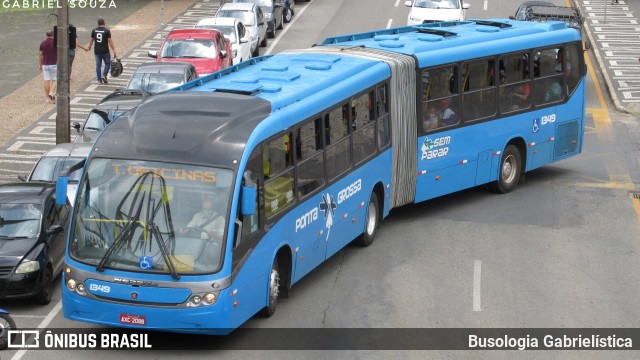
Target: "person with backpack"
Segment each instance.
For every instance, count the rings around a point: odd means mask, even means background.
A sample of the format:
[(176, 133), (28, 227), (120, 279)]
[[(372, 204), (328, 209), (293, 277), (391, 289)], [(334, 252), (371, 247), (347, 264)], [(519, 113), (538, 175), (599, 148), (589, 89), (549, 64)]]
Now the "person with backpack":
[[(92, 31), (90, 41), (87, 47), (90, 50), (95, 41), (95, 46), (94, 51), (96, 63), (96, 73), (99, 84), (108, 84), (107, 75), (109, 72), (111, 55), (109, 49), (113, 50), (114, 58), (116, 55), (116, 50), (112, 39), (110, 30), (106, 28), (104, 19), (100, 18), (97, 22), (99, 26)], [(103, 72), (102, 70), (102, 65), (103, 61), (105, 65)]]

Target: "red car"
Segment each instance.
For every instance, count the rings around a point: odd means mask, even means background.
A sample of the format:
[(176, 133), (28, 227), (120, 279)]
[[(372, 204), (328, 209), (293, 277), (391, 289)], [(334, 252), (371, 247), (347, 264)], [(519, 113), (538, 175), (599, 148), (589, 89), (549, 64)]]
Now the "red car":
[(218, 71), (231, 65), (232, 64), (231, 49), (231, 45), (218, 30), (210, 29), (177, 29), (171, 31), (167, 36), (159, 52), (149, 50), (148, 55), (159, 62), (172, 61), (191, 62), (196, 68), (198, 75), (203, 76)]

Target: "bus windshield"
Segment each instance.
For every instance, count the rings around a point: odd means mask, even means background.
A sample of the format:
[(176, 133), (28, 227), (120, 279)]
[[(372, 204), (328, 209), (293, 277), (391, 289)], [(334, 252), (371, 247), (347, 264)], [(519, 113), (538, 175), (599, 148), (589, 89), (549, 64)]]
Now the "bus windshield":
[(218, 271), (222, 263), (224, 234), (227, 226), (226, 215), (228, 211), (232, 173), (230, 170), (178, 164), (146, 161), (96, 158), (87, 166), (87, 173), (80, 186), (78, 205), (69, 245), (69, 255), (77, 261), (95, 266), (98, 271), (108, 268), (129, 271), (161, 273), (167, 273), (178, 279), (181, 274), (213, 273)]

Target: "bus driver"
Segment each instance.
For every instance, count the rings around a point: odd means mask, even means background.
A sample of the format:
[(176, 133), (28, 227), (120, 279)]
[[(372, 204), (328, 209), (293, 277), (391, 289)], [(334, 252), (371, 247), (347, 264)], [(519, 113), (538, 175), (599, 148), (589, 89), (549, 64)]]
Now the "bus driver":
[(180, 229), (180, 234), (185, 234), (195, 230), (200, 231), (200, 238), (205, 240), (208, 239), (221, 239), (224, 231), (223, 229), (225, 222), (222, 214), (215, 211), (214, 206), (217, 197), (213, 194), (204, 194), (202, 200), (202, 210), (194, 214), (191, 220), (185, 228)]

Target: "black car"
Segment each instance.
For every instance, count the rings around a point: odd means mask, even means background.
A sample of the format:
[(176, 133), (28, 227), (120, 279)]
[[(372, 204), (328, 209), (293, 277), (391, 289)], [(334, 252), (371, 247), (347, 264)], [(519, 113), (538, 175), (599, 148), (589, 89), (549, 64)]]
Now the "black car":
[(70, 204), (59, 206), (55, 204), (55, 184), (38, 182), (0, 184), (0, 299), (34, 298), (38, 304), (48, 304), (51, 300), (53, 280), (61, 273), (63, 267), (66, 239), (69, 224)]
[(192, 63), (184, 62), (153, 62), (140, 65), (133, 74), (127, 86), (127, 90), (138, 90), (152, 94), (164, 91), (178, 86), (190, 81), (197, 79), (198, 75), (195, 67)]
[(293, 0), (233, 0), (237, 3), (254, 3), (259, 5), (265, 15), (265, 19), (267, 22), (267, 33), (270, 38), (275, 38), (275, 31), (282, 29), (283, 23), (291, 21), (293, 14)]
[(582, 28), (583, 18), (578, 8), (574, 7), (557, 6), (550, 2), (544, 1), (524, 1), (519, 7), (514, 16), (510, 16), (509, 18), (515, 20), (540, 22), (547, 21), (564, 21), (570, 26), (580, 29)]
[(92, 110), (82, 126), (79, 122), (74, 122), (72, 125), (78, 133), (74, 141), (76, 143), (94, 143), (97, 137), (108, 124), (123, 113), (137, 106), (144, 98), (146, 95), (143, 91), (126, 89), (124, 90), (118, 90), (107, 96)]

